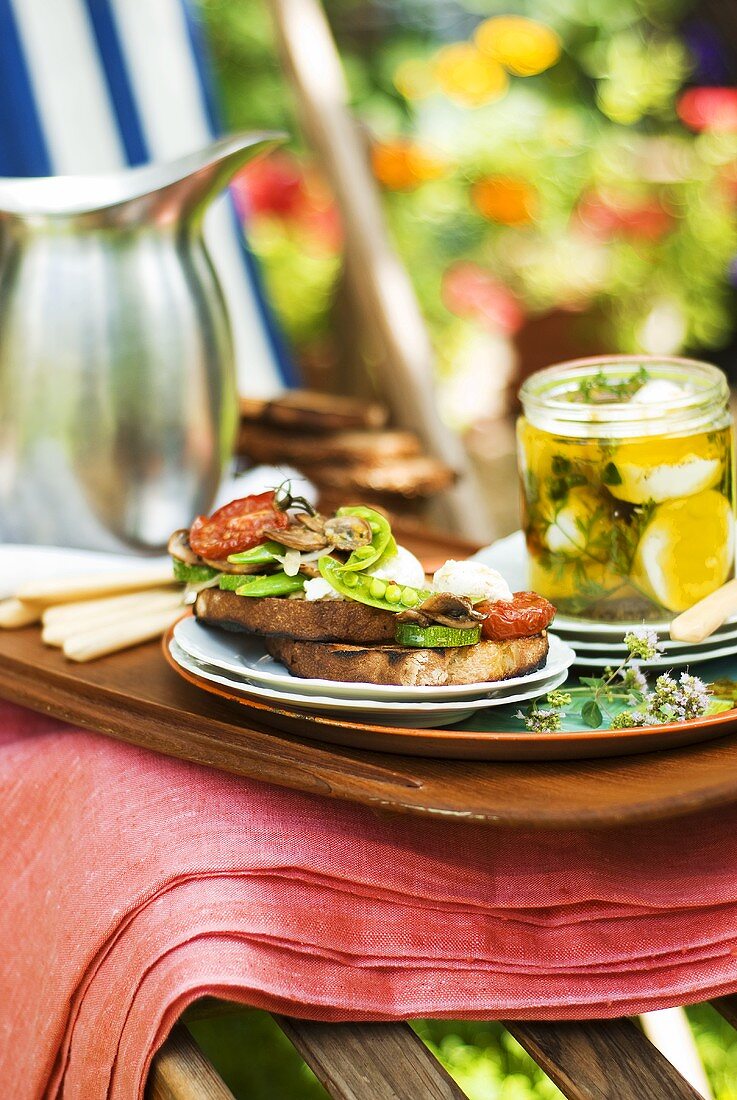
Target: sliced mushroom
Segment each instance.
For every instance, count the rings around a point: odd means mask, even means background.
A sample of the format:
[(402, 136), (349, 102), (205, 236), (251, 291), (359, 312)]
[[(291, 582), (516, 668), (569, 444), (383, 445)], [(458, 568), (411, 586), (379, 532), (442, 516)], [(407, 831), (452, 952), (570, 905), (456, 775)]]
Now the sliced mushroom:
[(304, 527), (293, 525), (285, 529), (276, 529), (264, 528), (264, 535), (268, 538), (278, 542), (288, 548), (306, 552), (321, 549), (327, 545), (326, 538), (321, 534)]
[(424, 627), (430, 625), (431, 620), (415, 608), (405, 610), (396, 615), (396, 621), (400, 623), (412, 623), (416, 625)]
[(310, 579), (313, 579), (321, 576), (319, 568), (315, 562), (301, 562), (299, 569), (299, 573)]
[(487, 618), (487, 614), (476, 611), (467, 597), (459, 596), (449, 593), (442, 592), (429, 596), (416, 610), (430, 621), (438, 624), (462, 629), (476, 626)]
[(357, 548), (371, 543), (373, 535), (370, 525), (366, 520), (356, 516), (342, 516), (329, 519), (324, 523), (324, 534), (329, 543), (338, 549), (351, 551)]
[(203, 564), (203, 559), (193, 551), (189, 541), (189, 529), (181, 529), (176, 531), (170, 536), (167, 547), (169, 555), (187, 564), (194, 565), (199, 565)]
[(319, 533), (323, 532), (326, 520), (320, 513), (311, 514), (304, 512), (297, 512), (294, 518), (305, 527), (312, 531)]
[(245, 575), (263, 572), (264, 567), (263, 564), (239, 564), (230, 562), (226, 560), (220, 560), (204, 558), (201, 561), (220, 572), (236, 575)]

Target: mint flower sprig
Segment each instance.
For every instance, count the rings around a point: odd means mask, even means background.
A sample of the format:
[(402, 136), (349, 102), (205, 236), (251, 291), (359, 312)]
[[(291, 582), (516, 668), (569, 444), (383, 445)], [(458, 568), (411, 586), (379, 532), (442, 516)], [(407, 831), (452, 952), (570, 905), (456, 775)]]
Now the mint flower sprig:
[(515, 716), (524, 722), (529, 732), (561, 732), (561, 711), (572, 703), (572, 694), (555, 689), (546, 695), (547, 708), (540, 708), (536, 699), (526, 714), (521, 711), (517, 711)]
[(603, 677), (581, 677), (581, 683), (588, 692), (581, 688), (573, 690), (592, 696), (583, 703), (581, 710), (581, 719), (591, 728), (600, 728), (606, 715), (612, 723), (621, 720), (620, 715), (612, 715), (607, 706), (623, 700), (631, 706), (641, 705), (648, 690), (647, 680), (639, 665), (640, 661), (646, 662), (659, 656), (663, 650), (656, 631), (646, 627), (640, 627), (626, 633), (623, 640), (627, 650), (627, 655), (616, 669), (606, 668)]
[(526, 714), (518, 710), (516, 717), (521, 718), (529, 732), (560, 732), (565, 709), (572, 704), (574, 697), (584, 697), (580, 711), (580, 718), (589, 728), (599, 729), (606, 718), (611, 728), (618, 729), (685, 721), (705, 715), (712, 704), (713, 696), (708, 686), (697, 677), (684, 671), (677, 679), (667, 671), (656, 678), (654, 689), (650, 689), (639, 663), (655, 659), (663, 651), (655, 631), (646, 627), (640, 627), (623, 635), (628, 653), (616, 669), (606, 668), (603, 677), (581, 677), (581, 686), (565, 691), (555, 690), (546, 696), (547, 706), (540, 708), (536, 700)]

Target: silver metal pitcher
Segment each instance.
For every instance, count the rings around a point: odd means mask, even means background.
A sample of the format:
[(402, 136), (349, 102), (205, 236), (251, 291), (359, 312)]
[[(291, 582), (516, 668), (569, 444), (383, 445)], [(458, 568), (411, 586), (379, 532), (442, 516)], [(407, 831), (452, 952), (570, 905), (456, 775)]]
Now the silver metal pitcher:
[(170, 532), (209, 508), (233, 445), (237, 411), (232, 342), (223, 298), (202, 237), (205, 207), (244, 162), (281, 141), (281, 135), (265, 133), (231, 136), (175, 161), (125, 170), (117, 174), (0, 180), (0, 541), (47, 543), (107, 550), (147, 550), (163, 547)]

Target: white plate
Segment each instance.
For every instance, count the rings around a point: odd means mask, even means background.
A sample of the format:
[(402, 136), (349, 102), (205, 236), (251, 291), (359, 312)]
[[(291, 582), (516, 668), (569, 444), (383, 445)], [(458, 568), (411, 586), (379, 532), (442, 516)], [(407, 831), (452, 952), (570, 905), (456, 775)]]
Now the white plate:
[[(472, 558), (490, 566), (502, 573), (513, 591), (524, 590), (529, 586), (527, 562), (528, 557), (524, 533), (520, 530), (478, 551)], [(643, 625), (642, 621), (620, 622), (609, 623), (569, 617), (557, 614), (553, 623), (554, 629), (575, 645), (577, 639), (599, 636), (606, 643), (615, 639), (620, 641), (627, 631)], [(670, 620), (660, 620), (644, 624), (665, 638), (669, 636)], [(723, 632), (731, 634), (737, 627), (737, 616), (733, 616), (715, 633), (714, 638)], [(672, 643), (674, 648), (692, 646), (692, 643)]]
[(328, 695), (333, 698), (384, 700), (395, 702), (409, 700), (425, 702), (478, 698), (516, 687), (545, 681), (570, 667), (575, 658), (574, 650), (554, 635), (549, 635), (550, 647), (546, 663), (541, 669), (526, 675), (498, 681), (464, 685), (450, 685), (434, 687), (409, 687), (363, 683), (350, 683), (324, 679), (296, 677), (280, 662), (270, 656), (266, 651), (263, 639), (250, 635), (205, 626), (189, 616), (175, 626), (174, 636), (179, 646), (195, 660), (243, 681), (280, 690), (296, 690), (302, 695)]
[(276, 705), (330, 714), (339, 713), (354, 720), (414, 728), (433, 728), (440, 722), (444, 725), (456, 723), (480, 710), (530, 700), (555, 688), (565, 681), (568, 672), (564, 670), (543, 683), (539, 683), (522, 692), (500, 693), (491, 698), (453, 702), (432, 702), (424, 703), (413, 701), (391, 703), (377, 700), (357, 700), (301, 694), (248, 684), (220, 673), (192, 658), (172, 639), (168, 650), (175, 662), (194, 675), (224, 687), (244, 697), (264, 700)]
[[(723, 657), (734, 656), (737, 652), (737, 641), (730, 645), (707, 651), (687, 651), (664, 654), (652, 660), (642, 663), (643, 670), (681, 667)], [(575, 663), (576, 667), (599, 668), (605, 668), (612, 665), (616, 667), (623, 655), (595, 656), (584, 653), (578, 653)]]
[[(704, 660), (712, 650), (731, 644), (737, 646), (737, 630), (730, 630), (723, 633), (713, 635), (703, 642), (697, 643), (674, 642), (668, 638), (660, 638), (659, 643), (666, 653), (673, 651), (677, 655), (685, 651), (690, 651), (704, 653)], [(604, 656), (608, 653), (626, 654), (628, 648), (623, 644), (601, 640), (587, 640), (575, 639), (575, 648), (578, 656), (586, 654), (593, 656), (600, 655)]]

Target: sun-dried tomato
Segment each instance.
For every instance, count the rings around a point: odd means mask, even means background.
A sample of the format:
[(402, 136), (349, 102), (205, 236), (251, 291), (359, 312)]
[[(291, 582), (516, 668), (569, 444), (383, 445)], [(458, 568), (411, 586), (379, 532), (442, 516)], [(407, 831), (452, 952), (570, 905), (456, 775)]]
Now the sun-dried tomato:
[(511, 601), (485, 601), (475, 605), (475, 610), (486, 613), (488, 617), (481, 623), (482, 637), (488, 640), (499, 641), (533, 636), (540, 633), (549, 626), (555, 614), (556, 609), (547, 599), (533, 592), (516, 592)]
[(193, 550), (202, 557), (212, 560), (225, 560), (229, 555), (247, 550), (264, 541), (264, 532), (266, 528), (284, 529), (290, 524), (288, 515), (276, 507), (274, 491), (264, 493), (234, 500), (214, 512), (211, 517), (200, 516), (195, 519), (190, 531), (190, 544)]

